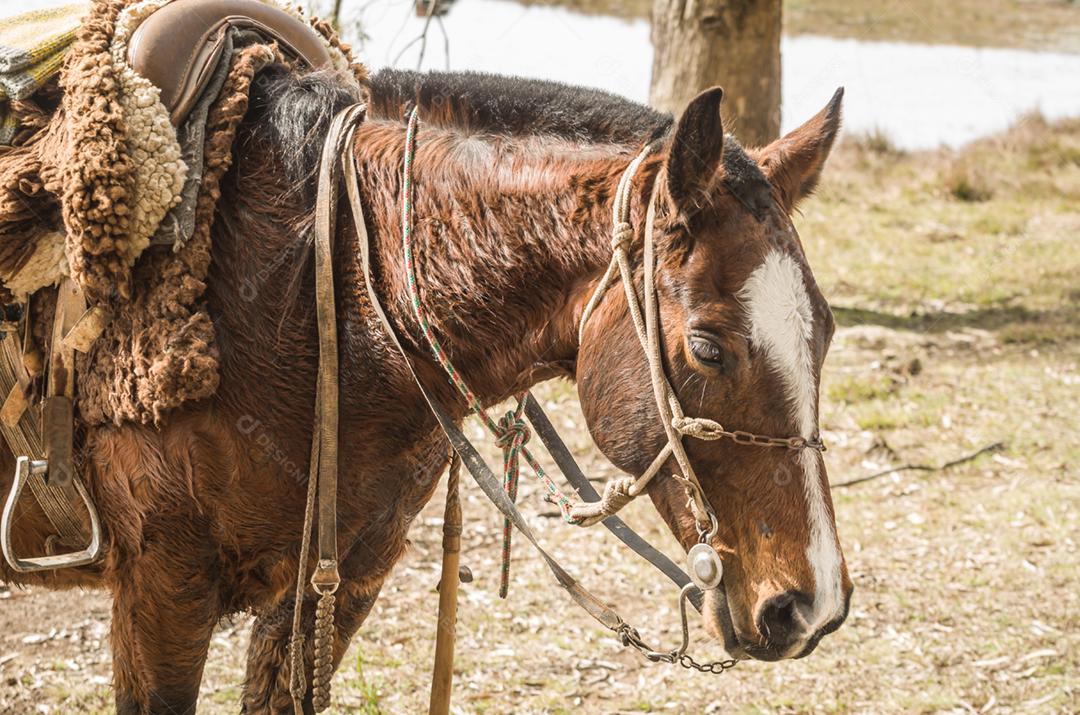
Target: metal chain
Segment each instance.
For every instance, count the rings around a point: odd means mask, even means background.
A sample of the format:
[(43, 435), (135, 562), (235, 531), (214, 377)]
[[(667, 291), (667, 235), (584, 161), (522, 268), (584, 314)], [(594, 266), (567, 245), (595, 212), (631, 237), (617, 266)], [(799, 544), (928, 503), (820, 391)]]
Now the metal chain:
[(632, 647), (640, 653), (651, 662), (659, 662), (679, 665), (686, 669), (719, 675), (735, 667), (741, 659), (731, 658), (708, 662), (700, 663), (687, 653), (680, 653), (678, 649), (667, 652), (655, 651), (643, 641), (637, 630), (623, 621), (616, 630), (624, 646)]
[(699, 663), (686, 652), (689, 645), (689, 625), (686, 605), (690, 592), (697, 587), (689, 583), (680, 594), (679, 605), (682, 634), (682, 641), (679, 647), (668, 651), (657, 651), (645, 643), (636, 629), (621, 619), (614, 629), (624, 646), (632, 647), (643, 655), (650, 662), (676, 663), (687, 669), (716, 674), (720, 674), (734, 667), (739, 662), (738, 657), (703, 663)]
[(684, 654), (678, 657), (678, 664), (685, 668), (707, 673), (720, 674), (735, 667), (740, 660), (732, 658), (704, 663), (699, 663), (692, 658), (689, 654)]
[(726, 436), (736, 443), (740, 444), (791, 449), (811, 449), (823, 452), (828, 450), (820, 438), (808, 439), (798, 436), (785, 438), (760, 435), (739, 430), (724, 431), (721, 436)]
[(779, 437), (757, 434), (741, 430), (726, 430), (717, 422), (704, 418), (693, 418), (678, 416), (672, 419), (672, 427), (681, 434), (706, 441), (727, 438), (738, 444), (755, 446), (781, 448), (795, 450), (810, 449), (822, 452), (827, 451), (827, 447), (819, 437), (808, 439), (801, 436)]

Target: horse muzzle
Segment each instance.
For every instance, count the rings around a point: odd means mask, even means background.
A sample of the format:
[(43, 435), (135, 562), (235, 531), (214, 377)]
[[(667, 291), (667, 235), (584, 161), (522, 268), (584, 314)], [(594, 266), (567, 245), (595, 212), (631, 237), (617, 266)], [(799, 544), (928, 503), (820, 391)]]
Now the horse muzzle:
[(820, 627), (810, 626), (805, 617), (810, 605), (806, 596), (794, 591), (783, 592), (769, 599), (759, 608), (755, 621), (755, 634), (750, 637), (739, 632), (735, 625), (725, 587), (722, 585), (706, 594), (704, 613), (706, 629), (717, 638), (723, 640), (725, 649), (732, 657), (771, 661), (803, 658), (813, 652), (824, 637), (838, 629), (847, 617), (851, 592), (845, 600), (842, 612)]

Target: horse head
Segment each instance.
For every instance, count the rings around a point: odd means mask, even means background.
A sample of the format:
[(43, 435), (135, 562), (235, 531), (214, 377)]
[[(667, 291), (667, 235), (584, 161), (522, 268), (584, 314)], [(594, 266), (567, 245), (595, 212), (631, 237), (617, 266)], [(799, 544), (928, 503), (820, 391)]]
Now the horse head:
[[(748, 153), (724, 135), (720, 113), (721, 89), (704, 91), (691, 103), (656, 155), (654, 199), (655, 289), (659, 320), (660, 352), (666, 377), (686, 414), (714, 421), (727, 430), (781, 437), (773, 447), (730, 439), (684, 440), (686, 452), (719, 525), (707, 539), (724, 563), (722, 586), (707, 592), (704, 614), (706, 629), (723, 640), (731, 654), (770, 660), (805, 656), (846, 618), (852, 587), (837, 535), (826, 468), (819, 445), (819, 387), (821, 370), (835, 326), (830, 309), (815, 281), (791, 217), (798, 202), (813, 190), (839, 127), (842, 92), (806, 124), (768, 146)], [(643, 474), (668, 440), (622, 291), (610, 290), (585, 326), (575, 371), (583, 410), (597, 445), (614, 464), (632, 474)], [(689, 549), (703, 537), (687, 504), (687, 491), (672, 458), (647, 491), (682, 546)], [(801, 447), (783, 448), (788, 437)]]

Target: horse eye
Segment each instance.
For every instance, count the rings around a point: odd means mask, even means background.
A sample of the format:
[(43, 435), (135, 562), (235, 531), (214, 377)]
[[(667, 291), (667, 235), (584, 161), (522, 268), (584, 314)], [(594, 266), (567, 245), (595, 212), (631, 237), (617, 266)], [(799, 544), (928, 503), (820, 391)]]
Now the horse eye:
[(725, 350), (711, 340), (703, 337), (694, 336), (689, 339), (690, 349), (696, 359), (714, 368), (722, 370), (726, 370), (730, 362), (726, 357)]

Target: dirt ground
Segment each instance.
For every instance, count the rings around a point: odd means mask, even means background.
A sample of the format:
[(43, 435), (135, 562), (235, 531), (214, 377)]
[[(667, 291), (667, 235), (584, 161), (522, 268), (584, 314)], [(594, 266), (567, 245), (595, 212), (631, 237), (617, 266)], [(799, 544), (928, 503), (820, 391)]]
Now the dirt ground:
[[(849, 137), (830, 162), (824, 185), (797, 220), (815, 272), (842, 325), (824, 371), (822, 414), (830, 475), (834, 484), (907, 463), (937, 465), (1001, 441), (1005, 448), (943, 471), (905, 471), (834, 491), (839, 528), (856, 589), (849, 621), (805, 660), (775, 664), (747, 662), (719, 678), (643, 662), (571, 606), (525, 543), (516, 548), (513, 585), (507, 601), (497, 599), (500, 522), (474, 485), (465, 484), (465, 562), (476, 577), (461, 593), (455, 713), (812, 713), (1080, 713), (1080, 242), (1080, 121), (1051, 125), (1033, 116), (1006, 134), (956, 152), (898, 153), (881, 137)], [(99, 593), (0, 590), (0, 713), (111, 713), (107, 598)], [(425, 712), (433, 649), (442, 501), (440, 492), (412, 529), (413, 548), (391, 577), (335, 680), (335, 711), (361, 714)], [(529, 482), (522, 486), (521, 503), (550, 549), (652, 640), (671, 644), (677, 637), (676, 592), (601, 531), (566, 528)], [(236, 713), (249, 621), (239, 616), (219, 626), (207, 667), (200, 713)], [(570, 385), (551, 382), (538, 391), (594, 478), (613, 477), (613, 469), (592, 449)], [(627, 520), (674, 556), (678, 551), (648, 503), (634, 503)], [(700, 658), (719, 657), (722, 651), (695, 623), (693, 649)]]

